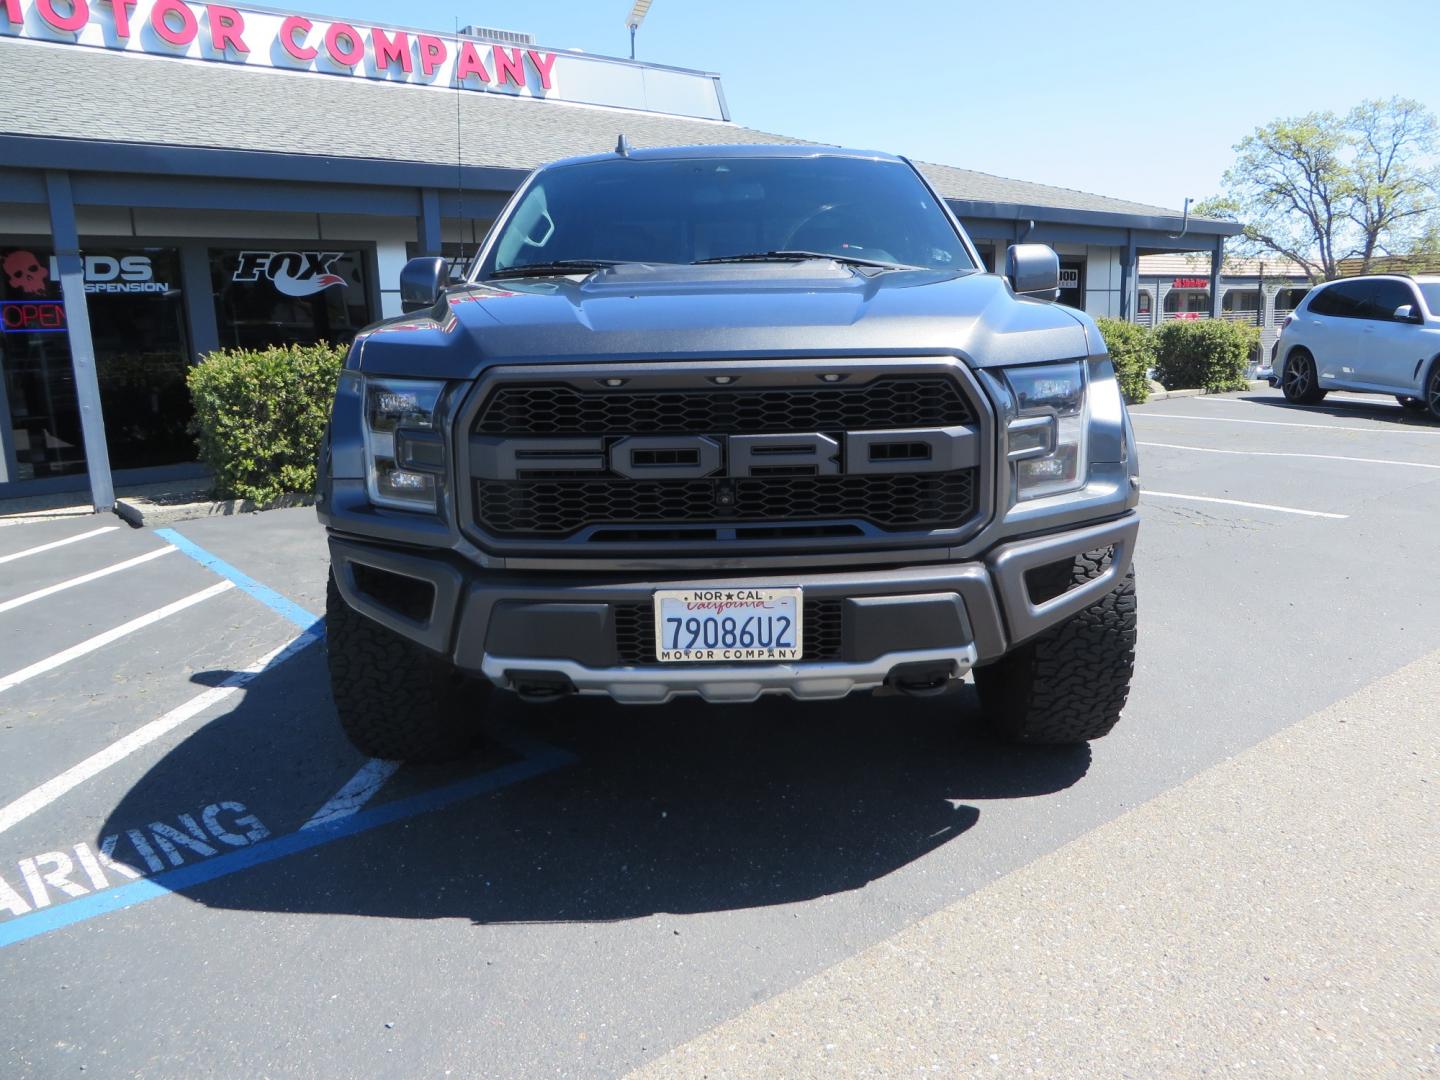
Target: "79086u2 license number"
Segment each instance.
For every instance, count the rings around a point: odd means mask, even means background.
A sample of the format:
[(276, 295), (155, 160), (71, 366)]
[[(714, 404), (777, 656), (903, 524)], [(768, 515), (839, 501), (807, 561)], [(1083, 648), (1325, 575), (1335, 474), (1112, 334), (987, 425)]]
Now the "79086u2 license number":
[(802, 659), (801, 588), (727, 588), (687, 590), (657, 590), (654, 595), (656, 658), (662, 662), (787, 662)]

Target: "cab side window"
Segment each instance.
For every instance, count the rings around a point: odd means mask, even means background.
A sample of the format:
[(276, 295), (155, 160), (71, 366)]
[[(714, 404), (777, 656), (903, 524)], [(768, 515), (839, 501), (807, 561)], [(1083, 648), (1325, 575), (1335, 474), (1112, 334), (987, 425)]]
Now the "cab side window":
[(1417, 300), (1411, 288), (1402, 281), (1383, 280), (1375, 282), (1373, 290), (1366, 299), (1361, 317), (1372, 320), (1388, 322), (1394, 321), (1394, 311), (1401, 306), (1410, 304), (1415, 312), (1420, 310)]
[(1320, 290), (1311, 302), (1308, 310), (1314, 314), (1353, 318), (1364, 317), (1362, 313), (1365, 301), (1374, 283), (1369, 282), (1341, 281), (1331, 284)]

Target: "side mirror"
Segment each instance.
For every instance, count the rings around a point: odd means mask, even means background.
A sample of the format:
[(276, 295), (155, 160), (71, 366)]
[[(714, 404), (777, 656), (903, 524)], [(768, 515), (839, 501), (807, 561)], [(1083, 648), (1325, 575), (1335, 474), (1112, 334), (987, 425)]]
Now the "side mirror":
[(1009, 246), (1007, 251), (1005, 275), (1015, 293), (1022, 295), (1042, 295), (1052, 299), (1059, 288), (1059, 262), (1057, 253), (1049, 246), (1044, 244), (1018, 244)]
[(1396, 308), (1392, 316), (1393, 320), (1397, 322), (1402, 322), (1417, 323), (1422, 321), (1416, 314), (1413, 304), (1405, 304)]
[(438, 301), (449, 280), (449, 267), (445, 259), (438, 257), (419, 257), (407, 261), (400, 274), (399, 287), (402, 311), (407, 313), (433, 307)]

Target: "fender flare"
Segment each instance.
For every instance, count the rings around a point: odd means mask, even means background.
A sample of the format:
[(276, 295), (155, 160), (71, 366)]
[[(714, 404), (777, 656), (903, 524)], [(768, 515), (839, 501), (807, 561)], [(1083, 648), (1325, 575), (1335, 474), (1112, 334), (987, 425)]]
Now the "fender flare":
[(1420, 366), (1421, 372), (1418, 381), (1419, 394), (1423, 397), (1426, 392), (1428, 382), (1434, 374), (1437, 367), (1440, 367), (1440, 353), (1437, 353), (1427, 361), (1422, 361)]

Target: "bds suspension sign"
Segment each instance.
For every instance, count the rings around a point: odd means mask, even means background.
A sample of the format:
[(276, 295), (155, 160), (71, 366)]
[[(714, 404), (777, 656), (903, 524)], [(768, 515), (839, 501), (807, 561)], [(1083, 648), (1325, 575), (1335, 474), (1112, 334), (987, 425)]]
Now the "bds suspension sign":
[(0, 0), (0, 35), (104, 49), (441, 87), (496, 91), (565, 100), (558, 66), (584, 61), (581, 57), (483, 42), (469, 38), (214, 3), (196, 3), (189, 0)]

